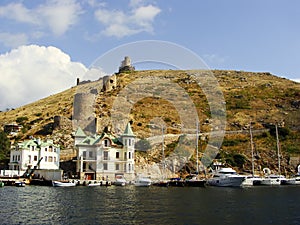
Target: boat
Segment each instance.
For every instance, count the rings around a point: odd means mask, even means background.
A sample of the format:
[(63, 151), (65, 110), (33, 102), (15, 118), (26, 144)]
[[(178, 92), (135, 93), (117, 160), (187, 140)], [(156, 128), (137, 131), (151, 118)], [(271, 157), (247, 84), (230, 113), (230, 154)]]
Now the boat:
[(262, 180), (263, 179), (259, 176), (256, 176), (254, 170), (254, 148), (253, 139), (251, 123), (250, 121), (250, 126), (249, 131), (250, 135), (251, 153), (251, 157), (252, 171), (251, 175), (245, 176), (245, 180), (243, 181), (242, 186), (249, 186), (260, 185)]
[(299, 185), (300, 183), (300, 176), (299, 174), (295, 176), (287, 179), (285, 181), (284, 180), (282, 184), (287, 185)]
[(185, 185), (185, 180), (184, 180), (180, 178), (171, 178), (169, 181), (169, 186), (182, 187), (186, 186)]
[(186, 177), (185, 180), (185, 186), (194, 187), (204, 187), (206, 183), (206, 180), (204, 179), (199, 179), (197, 175), (190, 175)]
[(234, 169), (230, 168), (225, 168), (225, 167), (216, 171), (212, 177), (207, 180), (207, 183), (212, 186), (227, 187), (237, 187), (241, 186), (243, 181), (245, 180), (245, 176), (239, 175)]
[(154, 186), (163, 187), (168, 187), (170, 183), (168, 180), (159, 180), (154, 182), (153, 183), (152, 185)]
[(272, 186), (277, 185), (281, 185), (281, 183), (285, 183), (286, 178), (283, 175), (271, 174), (267, 176), (263, 177), (260, 184), (263, 185), (268, 185)]
[(264, 185), (280, 185), (285, 183), (286, 182), (286, 178), (282, 175), (281, 176), (280, 163), (280, 148), (278, 132), (278, 127), (276, 122), (275, 126), (276, 136), (277, 148), (278, 166), (278, 174), (271, 174), (271, 172), (268, 168), (264, 168), (263, 170), (265, 174), (268, 174), (262, 179), (261, 184)]
[(92, 187), (97, 186), (102, 186), (102, 183), (101, 182), (97, 182), (95, 181), (96, 182), (91, 182), (86, 185)]
[(247, 176), (245, 176), (245, 180), (243, 181), (242, 186), (250, 186), (261, 185), (261, 182), (263, 178), (259, 176), (251, 175)]
[(134, 184), (135, 186), (140, 187), (149, 187), (152, 183), (151, 179), (148, 177), (138, 176), (135, 181)]
[(4, 182), (0, 181), (0, 187), (4, 187)]
[(52, 181), (52, 186), (55, 187), (72, 187), (76, 186), (76, 183), (75, 182), (65, 181)]
[(115, 180), (114, 185), (119, 186), (125, 186), (126, 184), (126, 180), (123, 175), (117, 175), (115, 178)]
[(25, 187), (25, 181), (15, 181), (15, 186), (18, 187)]

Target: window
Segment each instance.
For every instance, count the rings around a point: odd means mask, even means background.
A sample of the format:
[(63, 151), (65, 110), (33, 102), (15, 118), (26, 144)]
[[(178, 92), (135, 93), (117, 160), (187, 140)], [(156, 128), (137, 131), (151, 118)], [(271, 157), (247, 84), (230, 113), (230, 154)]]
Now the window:
[(37, 156), (34, 156), (34, 161), (37, 161)]
[(47, 148), (45, 148), (46, 153), (47, 152)]
[(124, 170), (126, 173), (126, 164), (124, 164)]
[(54, 152), (58, 151), (56, 150), (58, 149), (54, 148)]
[(108, 167), (107, 163), (103, 163), (103, 169), (106, 170), (108, 169)]
[(49, 162), (53, 162), (53, 157), (51, 156), (49, 156), (49, 160), (48, 158)]
[(45, 161), (46, 163), (48, 159), (46, 155), (45, 157)]
[(110, 142), (109, 139), (105, 139), (104, 142), (104, 147), (109, 147), (110, 146)]
[(54, 162), (57, 162), (57, 158), (55, 156), (54, 158)]
[(83, 151), (82, 153), (83, 159), (86, 159), (86, 151)]
[(18, 155), (18, 161), (20, 161), (20, 155)]
[(126, 152), (124, 152), (124, 160), (126, 160), (127, 159)]
[(115, 170), (119, 170), (119, 166), (121, 166), (119, 164), (115, 164)]
[(131, 139), (129, 139), (128, 142), (128, 146), (131, 146)]
[(92, 158), (93, 156), (93, 151), (89, 151), (89, 158)]
[(31, 155), (28, 156), (29, 163), (31, 163)]
[(131, 159), (131, 152), (128, 152), (128, 158)]
[(109, 160), (108, 153), (108, 151), (104, 151), (104, 160)]
[(125, 141), (124, 145), (127, 146), (127, 139), (123, 140)]
[(53, 147), (51, 146), (49, 146), (49, 152), (53, 152)]
[(116, 152), (116, 159), (119, 159), (119, 152)]
[(32, 151), (34, 151), (34, 146), (30, 146), (32, 147)]
[(128, 167), (129, 171), (131, 171), (131, 164), (129, 164)]

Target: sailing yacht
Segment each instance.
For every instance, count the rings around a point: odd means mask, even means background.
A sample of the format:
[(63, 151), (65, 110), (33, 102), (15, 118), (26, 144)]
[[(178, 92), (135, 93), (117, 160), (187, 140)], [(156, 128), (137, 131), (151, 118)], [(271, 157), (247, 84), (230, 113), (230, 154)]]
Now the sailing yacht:
[(165, 162), (164, 145), (164, 128), (162, 125), (162, 168), (163, 166), (162, 171), (162, 179), (153, 182), (153, 185), (156, 186), (168, 187), (169, 185), (169, 181), (165, 179), (165, 169), (166, 167)]
[(281, 167), (280, 160), (280, 147), (278, 134), (278, 130), (277, 123), (275, 125), (276, 136), (277, 146), (278, 165), (278, 174), (270, 174), (264, 177), (261, 182), (262, 185), (280, 185), (286, 181), (286, 178), (282, 175), (281, 174), (280, 165)]
[(254, 169), (254, 151), (253, 136), (251, 127), (251, 123), (250, 121), (250, 126), (249, 130), (250, 136), (251, 152), (251, 158), (252, 168), (252, 172), (250, 176), (246, 176), (244, 182), (243, 180), (242, 186), (250, 186), (259, 185), (261, 183), (262, 179), (261, 177), (257, 176), (255, 176)]

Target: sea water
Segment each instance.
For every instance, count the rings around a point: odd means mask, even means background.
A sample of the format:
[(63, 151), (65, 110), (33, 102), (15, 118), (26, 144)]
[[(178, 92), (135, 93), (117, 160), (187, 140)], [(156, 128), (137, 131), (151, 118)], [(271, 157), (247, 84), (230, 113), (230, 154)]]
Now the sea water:
[(0, 224), (81, 224), (85, 225), (92, 224), (203, 224), (231, 224), (256, 224), (276, 224), (280, 225), (295, 224), (300, 224), (300, 186), (261, 187), (241, 188), (206, 187), (139, 187), (131, 186), (119, 187), (115, 186), (107, 187), (64, 187), (60, 188), (39, 186), (13, 187), (7, 187), (0, 188)]

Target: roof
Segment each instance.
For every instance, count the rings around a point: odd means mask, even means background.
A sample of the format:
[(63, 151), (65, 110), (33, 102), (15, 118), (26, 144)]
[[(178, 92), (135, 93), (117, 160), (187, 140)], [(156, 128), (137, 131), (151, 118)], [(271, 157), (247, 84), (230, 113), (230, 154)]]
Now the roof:
[(126, 126), (126, 127), (122, 136), (130, 136), (135, 137), (135, 136), (132, 130), (130, 123), (129, 122)]
[(75, 135), (75, 137), (86, 137), (86, 135), (83, 130), (79, 127), (76, 132)]
[(79, 143), (77, 144), (84, 145), (96, 145), (102, 141), (103, 140), (107, 138), (111, 140), (114, 144), (118, 145), (122, 145), (118, 138), (111, 134), (102, 132), (104, 133), (100, 134), (102, 135), (96, 135), (96, 134), (93, 136), (87, 136)]

